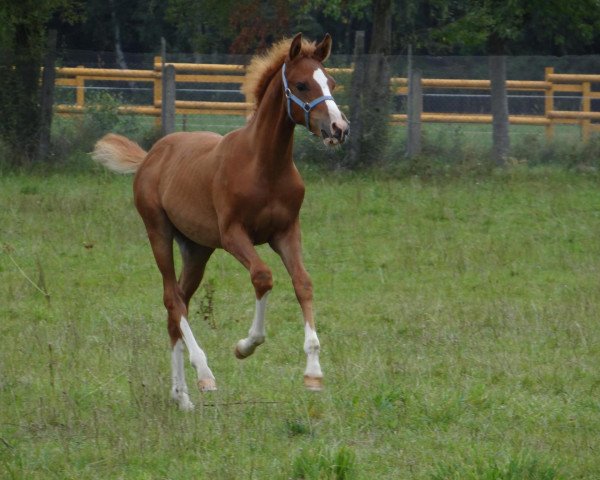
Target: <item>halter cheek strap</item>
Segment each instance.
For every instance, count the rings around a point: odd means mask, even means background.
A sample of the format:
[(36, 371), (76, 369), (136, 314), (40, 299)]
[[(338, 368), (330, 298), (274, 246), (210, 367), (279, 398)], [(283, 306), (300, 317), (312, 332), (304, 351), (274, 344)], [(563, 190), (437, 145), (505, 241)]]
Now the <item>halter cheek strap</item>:
[(282, 76), (284, 91), (287, 101), (287, 112), (290, 119), (295, 123), (291, 113), (291, 103), (292, 101), (305, 111), (305, 126), (310, 132), (310, 112), (319, 104), (327, 100), (334, 100), (331, 95), (324, 95), (309, 102), (305, 102), (292, 93), (288, 85), (285, 73), (286, 71), (286, 66), (284, 62), (282, 69)]

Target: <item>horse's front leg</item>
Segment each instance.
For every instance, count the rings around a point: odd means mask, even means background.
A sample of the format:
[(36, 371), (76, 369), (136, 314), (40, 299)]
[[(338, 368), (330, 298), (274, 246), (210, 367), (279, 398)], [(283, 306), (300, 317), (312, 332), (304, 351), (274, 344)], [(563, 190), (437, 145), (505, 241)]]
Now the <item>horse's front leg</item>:
[(273, 286), (272, 272), (259, 256), (251, 240), (243, 228), (239, 225), (231, 225), (224, 230), (222, 236), (223, 247), (236, 258), (249, 270), (256, 297), (255, 315), (247, 337), (238, 342), (235, 349), (236, 358), (243, 359), (251, 355), (255, 351), (256, 347), (264, 343), (266, 334), (265, 325), (265, 318), (267, 299), (269, 293)]
[(291, 277), (295, 292), (303, 313), (305, 330), (304, 350), (307, 356), (307, 363), (304, 375), (304, 384), (307, 389), (316, 391), (323, 390), (322, 380), (323, 376), (319, 360), (320, 344), (316, 331), (313, 312), (313, 289), (310, 277), (303, 265), (301, 247), (301, 235), (299, 222), (297, 219), (291, 228), (274, 238), (270, 245), (280, 255), (285, 266)]

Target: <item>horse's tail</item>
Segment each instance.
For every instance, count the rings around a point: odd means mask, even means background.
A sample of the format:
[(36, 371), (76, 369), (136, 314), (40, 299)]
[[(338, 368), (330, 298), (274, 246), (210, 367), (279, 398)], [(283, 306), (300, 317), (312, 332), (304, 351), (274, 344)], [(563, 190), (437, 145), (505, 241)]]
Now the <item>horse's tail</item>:
[(126, 174), (136, 172), (146, 156), (147, 152), (142, 149), (138, 144), (120, 135), (110, 133), (102, 137), (96, 144), (92, 156), (93, 160), (116, 172)]

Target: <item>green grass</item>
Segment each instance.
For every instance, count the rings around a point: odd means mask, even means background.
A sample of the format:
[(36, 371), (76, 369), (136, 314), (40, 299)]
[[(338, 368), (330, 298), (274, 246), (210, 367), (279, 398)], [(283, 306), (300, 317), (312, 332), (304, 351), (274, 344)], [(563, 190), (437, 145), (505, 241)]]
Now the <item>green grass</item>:
[[(308, 173), (307, 197), (302, 215), (306, 263), (315, 284), (317, 318), (326, 390), (318, 394), (303, 391), (302, 374), (305, 361), (300, 311), (288, 278), (276, 255), (261, 246), (260, 252), (273, 269), (276, 283), (267, 314), (267, 342), (243, 363), (234, 358), (233, 347), (250, 327), (254, 304), (248, 273), (227, 254), (216, 252), (205, 275), (215, 292), (200, 290), (191, 307), (192, 328), (206, 352), (220, 390), (211, 395), (191, 391), (198, 408), (192, 413), (179, 412), (170, 401), (170, 361), (160, 279), (141, 222), (132, 204), (131, 179), (99, 171), (74, 175), (3, 175), (0, 185), (0, 478), (32, 479), (153, 478), (262, 479), (591, 479), (600, 477), (600, 323), (600, 193), (598, 178), (559, 170), (515, 168), (480, 179), (399, 180), (362, 176)], [(193, 369), (186, 363), (189, 385), (193, 385)]]

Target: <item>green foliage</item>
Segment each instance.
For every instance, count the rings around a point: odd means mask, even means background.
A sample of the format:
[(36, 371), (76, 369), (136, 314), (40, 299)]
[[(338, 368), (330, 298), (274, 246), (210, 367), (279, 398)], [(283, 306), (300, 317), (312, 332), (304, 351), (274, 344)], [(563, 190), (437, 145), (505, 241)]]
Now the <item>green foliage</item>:
[(77, 0), (5, 0), (0, 5), (0, 52), (21, 48), (29, 50), (34, 50), (40, 55), (44, 47), (45, 31), (47, 22), (55, 15), (64, 22), (71, 24), (81, 20), (81, 1)]
[(360, 20), (371, 17), (372, 2), (368, 0), (354, 0), (350, 1), (344, 0), (308, 0), (303, 7), (306, 11), (312, 11), (317, 10), (322, 12), (325, 16), (344, 23), (349, 23), (352, 19), (356, 19)]
[(449, 466), (439, 466), (436, 472), (431, 476), (431, 480), (556, 480), (567, 479), (553, 466), (543, 462), (530, 455), (521, 455), (515, 458), (511, 458), (506, 464), (499, 464), (497, 459), (492, 459), (486, 462), (480, 461), (475, 465)]
[(92, 150), (97, 140), (107, 133), (112, 132), (124, 135), (139, 143), (144, 149), (149, 149), (161, 135), (160, 131), (152, 124), (152, 120), (147, 118), (118, 114), (118, 107), (122, 105), (122, 99), (118, 96), (103, 92), (89, 92), (86, 101), (86, 110), (82, 116), (58, 117), (54, 120), (51, 147), (51, 155), (54, 163), (66, 165), (77, 170), (89, 167), (89, 154)]
[(232, 40), (234, 33), (229, 22), (233, 7), (239, 3), (229, 0), (214, 0), (199, 2), (192, 0), (168, 0), (165, 16), (166, 21), (175, 28), (176, 42), (173, 42), (185, 51), (192, 51), (202, 53), (210, 53), (214, 51), (228, 52), (224, 42)]
[(440, 44), (444, 44), (452, 50), (464, 53), (504, 53), (495, 44), (499, 44), (509, 49), (506, 53), (519, 53), (544, 50), (548, 52), (564, 54), (570, 50), (592, 45), (595, 39), (593, 32), (597, 32), (600, 25), (600, 4), (594, 0), (581, 0), (572, 2), (508, 0), (470, 0), (466, 2), (459, 2), (451, 0), (435, 0), (435, 5), (440, 28), (432, 30), (432, 36)]
[(29, 162), (33, 157), (39, 136), (40, 124), (40, 77), (42, 53), (45, 47), (46, 24), (54, 15), (63, 17), (67, 21), (77, 21), (79, 2), (72, 0), (48, 0), (38, 1), (26, 0), (20, 1), (10, 0), (0, 3), (0, 105), (3, 117), (0, 123), (0, 138), (11, 150), (10, 158), (13, 165), (21, 165)]
[(356, 478), (356, 456), (349, 448), (341, 447), (336, 450), (323, 447), (317, 450), (313, 448), (306, 449), (296, 456), (293, 465), (291, 478), (295, 479), (312, 480), (351, 480)]

